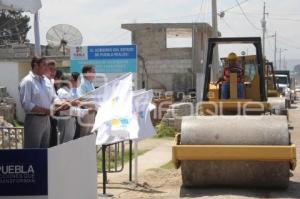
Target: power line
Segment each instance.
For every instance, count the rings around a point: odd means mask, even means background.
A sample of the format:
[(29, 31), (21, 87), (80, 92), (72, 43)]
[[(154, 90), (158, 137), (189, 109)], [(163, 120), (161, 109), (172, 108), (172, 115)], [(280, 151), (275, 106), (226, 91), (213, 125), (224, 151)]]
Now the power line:
[(278, 41), (279, 39), (279, 43), (280, 43), (291, 48), (300, 50), (300, 47), (298, 46), (294, 46), (296, 45), (292, 44), (285, 40), (280, 37), (279, 37)]
[[(269, 19), (273, 21), (276, 20), (289, 21), (300, 22), (300, 19), (290, 18), (283, 17), (278, 15), (275, 17), (271, 17), (274, 16), (275, 15), (272, 15), (272, 16), (268, 16), (268, 20)], [(248, 15), (249, 15), (254, 18), (259, 18), (261, 17), (257, 14), (250, 13), (244, 12)], [(243, 15), (243, 13), (236, 12), (232, 11), (231, 11), (227, 12), (227, 13), (239, 15)]]
[[(287, 47), (292, 48), (296, 50), (300, 50), (300, 43), (299, 45), (294, 43), (296, 42), (292, 40), (289, 40), (291, 39), (285, 37), (278, 34), (277, 33), (277, 37), (278, 43), (279, 43)], [(269, 24), (270, 28), (274, 29), (272, 25), (273, 24)]]
[(121, 39), (119, 38), (124, 38), (124, 36), (128, 36), (129, 32), (122, 32), (115, 37), (111, 39), (106, 41), (105, 43), (104, 41), (104, 44), (108, 44), (115, 41)]
[(250, 0), (245, 0), (241, 2), (239, 2), (235, 5), (222, 11), (222, 12), (226, 12), (239, 6), (249, 1)]
[(251, 22), (251, 21), (246, 14), (241, 6), (241, 5), (238, 0), (236, 0), (237, 3), (242, 13), (248, 22), (253, 28), (257, 30), (262, 30), (258, 28)]
[(203, 0), (201, 4), (200, 12), (198, 14), (199, 17), (195, 20), (197, 21), (198, 18), (199, 20), (199, 22), (205, 22), (208, 14), (210, 13), (206, 12), (202, 12), (202, 10), (207, 11), (205, 10), (209, 10), (207, 6), (207, 0)]
[[(295, 16), (300, 16), (300, 13), (296, 13), (292, 14), (291, 13), (287, 14), (281, 13), (282, 14), (277, 14), (273, 12), (272, 11), (271, 16), (276, 17), (280, 17)], [(252, 16), (256, 17), (260, 17), (260, 15), (256, 13), (250, 12), (245, 12), (246, 14)], [(237, 14), (241, 14), (241, 13), (234, 11), (227, 11), (227, 13)]]
[(224, 22), (225, 26), (227, 26), (227, 28), (231, 30), (235, 35), (239, 36), (239, 34), (228, 24), (230, 23), (226, 23), (228, 22), (223, 18), (221, 18), (221, 21)]
[(285, 18), (279, 17), (268, 17), (272, 20), (280, 20), (287, 21), (300, 22), (300, 19)]
[(202, 10), (203, 4), (205, 0), (202, 0), (201, 4), (200, 9), (199, 15), (197, 16), (196, 20), (197, 22), (199, 18), (200, 19), (202, 12)]

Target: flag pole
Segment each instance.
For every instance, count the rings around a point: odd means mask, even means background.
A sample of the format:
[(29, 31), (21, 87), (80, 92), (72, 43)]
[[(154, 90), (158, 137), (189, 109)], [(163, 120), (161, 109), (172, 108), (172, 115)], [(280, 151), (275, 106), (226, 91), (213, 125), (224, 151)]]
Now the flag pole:
[[(134, 180), (137, 185), (138, 183), (138, 140), (137, 138), (134, 142), (134, 147), (135, 163), (134, 179)], [(134, 90), (136, 91), (138, 90), (137, 73), (135, 76), (134, 86)]]
[(41, 52), (40, 37), (39, 22), (39, 12), (37, 11), (34, 15), (34, 27), (35, 43), (35, 55), (37, 56), (41, 56)]
[(134, 143), (134, 148), (135, 164), (134, 179), (135, 183), (138, 184), (138, 140), (135, 140)]

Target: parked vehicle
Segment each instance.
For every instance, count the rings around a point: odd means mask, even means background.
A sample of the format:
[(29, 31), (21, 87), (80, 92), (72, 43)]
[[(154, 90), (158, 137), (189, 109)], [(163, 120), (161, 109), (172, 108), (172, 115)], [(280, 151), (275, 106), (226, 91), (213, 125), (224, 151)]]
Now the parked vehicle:
[(282, 94), (281, 95), (285, 97), (286, 105), (287, 109), (288, 108), (291, 106), (292, 100), (290, 99), (292, 99), (290, 87), (290, 79), (289, 74), (284, 73), (286, 72), (279, 71), (275, 71), (276, 82), (278, 91)]

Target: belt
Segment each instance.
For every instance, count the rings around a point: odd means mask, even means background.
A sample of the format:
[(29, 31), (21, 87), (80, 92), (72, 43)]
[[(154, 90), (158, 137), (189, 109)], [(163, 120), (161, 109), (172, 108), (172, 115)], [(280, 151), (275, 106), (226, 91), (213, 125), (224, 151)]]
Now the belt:
[(39, 116), (44, 117), (49, 115), (44, 114), (32, 113), (28, 113), (25, 115), (34, 116)]

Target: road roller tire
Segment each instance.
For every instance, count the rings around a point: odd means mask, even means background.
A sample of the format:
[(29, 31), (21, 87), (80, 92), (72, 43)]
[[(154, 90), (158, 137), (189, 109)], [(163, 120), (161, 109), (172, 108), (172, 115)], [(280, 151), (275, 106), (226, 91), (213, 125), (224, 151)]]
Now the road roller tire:
[(181, 164), (182, 178), (183, 186), (188, 187), (216, 187), (214, 186), (223, 187), (228, 187), (271, 188), (279, 188), (283, 189), (287, 188), (289, 184), (290, 166), (289, 162), (269, 162), (247, 161), (182, 161)]
[[(273, 116), (195, 116), (183, 117), (182, 125), (181, 140), (181, 145), (274, 145), (283, 146), (290, 145), (290, 138), (286, 116)], [(290, 165), (288, 161), (279, 162), (257, 161), (234, 161), (230, 160), (220, 161), (208, 161), (204, 160), (196, 161), (185, 160), (181, 162), (181, 169), (183, 186), (188, 187), (213, 187), (217, 186), (236, 187), (251, 187), (274, 188), (287, 188), (289, 184), (290, 169)]]

